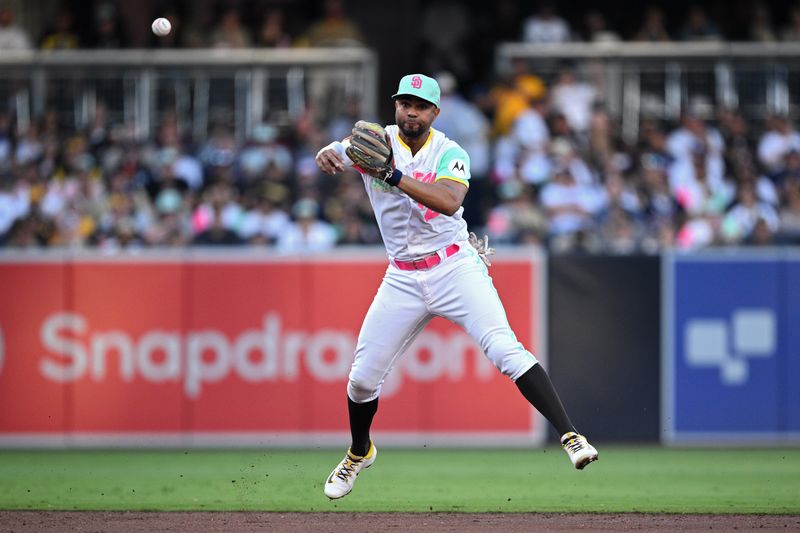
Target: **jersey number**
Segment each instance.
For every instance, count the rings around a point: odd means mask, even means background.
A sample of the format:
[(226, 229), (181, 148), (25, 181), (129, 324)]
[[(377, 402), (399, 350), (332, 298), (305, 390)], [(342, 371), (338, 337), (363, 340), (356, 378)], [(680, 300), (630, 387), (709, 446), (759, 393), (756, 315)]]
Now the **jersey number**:
[[(418, 171), (414, 171), (412, 177), (416, 180), (420, 181), (424, 183), (432, 183), (436, 176), (436, 172), (423, 173)], [(425, 221), (429, 221), (436, 217), (440, 215), (440, 213), (432, 210), (420, 203), (417, 203), (417, 206), (425, 212), (423, 216)]]

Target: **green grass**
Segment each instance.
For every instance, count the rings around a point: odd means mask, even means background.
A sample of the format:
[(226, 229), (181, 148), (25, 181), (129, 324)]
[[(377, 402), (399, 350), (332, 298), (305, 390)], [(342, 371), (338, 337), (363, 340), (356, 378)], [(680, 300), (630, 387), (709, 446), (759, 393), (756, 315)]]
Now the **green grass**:
[(341, 450), (285, 451), (6, 451), (0, 452), (0, 509), (99, 510), (249, 510), (272, 511), (360, 511), (571, 512), (778, 513), (800, 514), (800, 449), (675, 449), (603, 446), (599, 461), (581, 472), (573, 470), (563, 452), (554, 448), (531, 450), (408, 450), (382, 448), (374, 466), (362, 473), (352, 495), (331, 503), (322, 493), (322, 483), (341, 455)]

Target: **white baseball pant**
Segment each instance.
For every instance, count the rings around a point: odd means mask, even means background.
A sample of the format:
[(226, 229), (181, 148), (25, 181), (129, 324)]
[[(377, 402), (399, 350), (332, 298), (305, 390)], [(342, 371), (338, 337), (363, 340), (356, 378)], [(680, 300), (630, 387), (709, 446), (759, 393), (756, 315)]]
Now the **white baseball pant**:
[(383, 383), (396, 361), (433, 317), (441, 316), (461, 326), (479, 345), (485, 354), (502, 373), (516, 380), (536, 364), (537, 360), (516, 338), (508, 322), (506, 314), (486, 267), (473, 247), (465, 241), (457, 243), (461, 249), (449, 258), (440, 250), (441, 263), (429, 269), (408, 271), (399, 269), (391, 262), (375, 297), (366, 315), (359, 335), (353, 364), (349, 376), (348, 395), (355, 403), (366, 403), (378, 397)]

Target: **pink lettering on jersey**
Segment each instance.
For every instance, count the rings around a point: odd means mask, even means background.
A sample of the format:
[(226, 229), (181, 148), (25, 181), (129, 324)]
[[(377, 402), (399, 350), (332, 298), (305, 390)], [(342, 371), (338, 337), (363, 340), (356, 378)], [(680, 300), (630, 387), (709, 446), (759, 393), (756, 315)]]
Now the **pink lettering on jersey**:
[(421, 77), (417, 76), (413, 76), (412, 79), (411, 84), (413, 88), (420, 88), (422, 84), (422, 80)]
[(412, 176), (415, 180), (420, 181), (424, 183), (432, 183), (436, 176), (436, 172), (431, 172), (425, 173), (417, 171), (414, 171)]
[[(436, 172), (431, 172), (425, 173), (417, 171), (414, 171), (412, 177), (416, 180), (420, 181), (424, 183), (430, 183), (434, 182), (436, 176)], [(425, 221), (429, 221), (441, 214), (426, 207), (422, 203), (417, 203), (417, 206), (424, 211), (423, 217)]]

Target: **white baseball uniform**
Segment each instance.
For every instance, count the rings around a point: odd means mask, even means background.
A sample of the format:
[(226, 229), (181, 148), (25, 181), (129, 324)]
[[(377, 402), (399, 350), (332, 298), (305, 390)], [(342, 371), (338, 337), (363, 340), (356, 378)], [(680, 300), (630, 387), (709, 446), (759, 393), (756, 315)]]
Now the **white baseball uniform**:
[[(463, 206), (452, 217), (440, 214), (415, 201), (399, 189), (363, 173), (363, 178), (390, 260), (384, 279), (363, 322), (349, 379), (348, 395), (354, 402), (363, 403), (377, 398), (385, 378), (399, 357), (434, 316), (441, 316), (459, 325), (473, 337), (496, 367), (514, 381), (536, 364), (537, 360), (516, 339), (487, 269), (474, 248), (468, 244), (467, 224), (462, 218)], [(432, 127), (425, 145), (413, 156), (409, 147), (400, 139), (398, 126), (385, 127), (391, 138), (395, 164), (405, 177), (428, 182), (450, 179), (468, 186), (470, 177), (469, 157), (459, 145)], [(436, 253), (442, 261), (433, 267), (417, 270), (405, 270), (398, 267), (398, 262), (412, 261)], [(333, 143), (327, 147), (336, 150), (349, 166), (353, 164), (344, 152), (348, 141)]]

